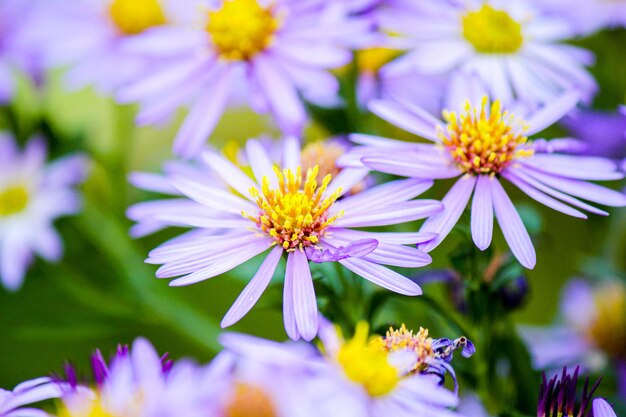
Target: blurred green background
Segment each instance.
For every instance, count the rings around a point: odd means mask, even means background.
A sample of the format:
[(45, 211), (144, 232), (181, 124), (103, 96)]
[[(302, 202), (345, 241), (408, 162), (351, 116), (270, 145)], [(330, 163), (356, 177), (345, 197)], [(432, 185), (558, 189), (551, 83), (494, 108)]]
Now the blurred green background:
[[(62, 90), (59, 74), (55, 74), (46, 92), (38, 93), (25, 85), (10, 112), (2, 116), (2, 125), (16, 130), (23, 141), (37, 126), (49, 136), (53, 155), (57, 156), (73, 149), (81, 149), (90, 153), (94, 161), (91, 178), (85, 185), (85, 209), (80, 216), (60, 220), (58, 224), (66, 246), (65, 258), (55, 266), (37, 260), (28, 274), (24, 287), (14, 295), (0, 288), (0, 387), (9, 388), (23, 380), (60, 370), (63, 361), (72, 360), (85, 370), (89, 353), (97, 348), (110, 353), (118, 343), (128, 343), (140, 335), (148, 337), (161, 352), (170, 352), (173, 357), (190, 356), (205, 362), (215, 354), (219, 322), (258, 265), (258, 259), (233, 272), (189, 287), (170, 288), (167, 281), (154, 278), (155, 266), (143, 264), (148, 251), (180, 231), (172, 230), (134, 241), (128, 237), (129, 222), (123, 212), (129, 204), (157, 197), (133, 188), (126, 183), (127, 172), (136, 171), (159, 171), (161, 163), (168, 159), (178, 120), (161, 129), (132, 128), (133, 107), (119, 107), (89, 91), (69, 93)], [(626, 269), (625, 212), (613, 211), (611, 218), (591, 217), (586, 221), (574, 219), (532, 203), (518, 192), (512, 191), (513, 201), (543, 225), (543, 231), (535, 238), (538, 260), (536, 270), (526, 272), (532, 288), (525, 306), (514, 315), (517, 323), (546, 324), (552, 321), (558, 308), (560, 290), (567, 279), (585, 272), (597, 275), (623, 274)], [(594, 107), (613, 111), (623, 102), (626, 89), (626, 31), (610, 31), (576, 43), (592, 49), (599, 60), (593, 71), (602, 86)], [(284, 340), (280, 307), (281, 288), (278, 282), (262, 298), (259, 304), (233, 330)], [(241, 141), (272, 129), (264, 118), (243, 110), (228, 113), (217, 129), (212, 140), (215, 145), (233, 140)], [(410, 327), (429, 326), (433, 337), (447, 336), (427, 304), (416, 298), (394, 304), (394, 311), (383, 316), (393, 320), (399, 317)], [(433, 252), (434, 268), (448, 267), (447, 253), (459, 243), (458, 236), (451, 235), (447, 242)], [(442, 181), (424, 197), (440, 199), (451, 184)], [(377, 129), (399, 136), (399, 132), (370, 117), (368, 121)], [(440, 287), (434, 285), (424, 288), (427, 294), (444, 297)], [(497, 248), (506, 248), (498, 231), (494, 242)], [(335, 118), (332, 130), (347, 129)], [(310, 137), (320, 137), (321, 129), (311, 128)], [(560, 134), (557, 128), (551, 135)]]

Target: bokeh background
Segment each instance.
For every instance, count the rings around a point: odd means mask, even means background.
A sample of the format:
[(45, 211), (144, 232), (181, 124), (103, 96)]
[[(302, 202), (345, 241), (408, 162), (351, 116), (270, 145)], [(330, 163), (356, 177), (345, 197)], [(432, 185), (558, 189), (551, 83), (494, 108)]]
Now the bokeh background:
[[(61, 364), (69, 359), (85, 370), (89, 353), (97, 348), (110, 353), (118, 343), (128, 343), (139, 335), (147, 336), (161, 352), (169, 352), (173, 357), (190, 356), (204, 362), (216, 354), (219, 322), (259, 263), (255, 260), (231, 273), (189, 287), (170, 288), (167, 281), (154, 278), (156, 267), (142, 263), (148, 251), (179, 231), (171, 230), (135, 241), (128, 236), (129, 223), (124, 210), (133, 203), (156, 197), (130, 187), (126, 180), (128, 173), (134, 171), (159, 171), (162, 163), (170, 157), (171, 142), (178, 124), (177, 120), (161, 129), (133, 127), (133, 106), (118, 106), (91, 91), (69, 92), (64, 90), (59, 73), (52, 73), (44, 90), (37, 90), (23, 79), (16, 102), (0, 116), (0, 127), (16, 131), (21, 142), (38, 130), (48, 138), (53, 156), (80, 149), (89, 153), (93, 160), (91, 176), (83, 188), (85, 197), (83, 214), (57, 222), (67, 250), (61, 263), (50, 265), (38, 260), (28, 274), (24, 287), (18, 293), (10, 293), (0, 287), (0, 386), (8, 388), (26, 379), (61, 370)], [(523, 212), (528, 225), (535, 233), (538, 262), (536, 269), (526, 273), (531, 286), (524, 305), (514, 316), (518, 324), (548, 324), (554, 320), (562, 287), (570, 277), (585, 275), (624, 277), (626, 269), (626, 212), (614, 210), (609, 218), (593, 216), (584, 221), (561, 215), (537, 204), (521, 204), (520, 194), (512, 193), (513, 198)], [(601, 86), (593, 108), (612, 111), (625, 102), (626, 82), (626, 30), (606, 31), (577, 43), (595, 52), (598, 63), (591, 69)], [(253, 311), (236, 326), (234, 330), (276, 339), (285, 339), (280, 311), (281, 295), (279, 284), (265, 294)], [(272, 129), (265, 118), (243, 110), (227, 112), (211, 140), (216, 146), (237, 143)], [(433, 327), (432, 336), (443, 337), (438, 317), (424, 300), (418, 298), (398, 301), (380, 320), (391, 322), (403, 321), (411, 327)], [(307, 130), (308, 139), (313, 140), (355, 129), (347, 116), (339, 111), (314, 112), (320, 122)], [(398, 137), (410, 138), (372, 116), (367, 116), (357, 127), (365, 132), (385, 132)], [(448, 265), (447, 254), (460, 243), (458, 236), (452, 236), (433, 252), (433, 270)], [(425, 288), (429, 296), (442, 299), (447, 296), (439, 283)], [(450, 185), (442, 182), (428, 193), (429, 198), (441, 198)], [(557, 126), (549, 133), (555, 137), (566, 132)], [(506, 248), (497, 234), (496, 247)]]

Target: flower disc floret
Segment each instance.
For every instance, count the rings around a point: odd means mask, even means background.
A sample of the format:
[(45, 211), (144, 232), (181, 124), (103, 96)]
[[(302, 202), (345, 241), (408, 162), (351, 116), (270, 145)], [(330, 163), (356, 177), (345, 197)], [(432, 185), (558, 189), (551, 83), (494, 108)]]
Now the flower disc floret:
[(442, 115), (447, 123), (447, 128), (438, 130), (438, 135), (454, 160), (464, 172), (477, 175), (486, 174), (499, 174), (517, 158), (531, 157), (534, 150), (523, 148), (528, 139), (524, 134), (528, 127), (525, 123), (517, 120), (514, 115), (502, 110), (500, 100), (494, 101), (489, 111), (489, 101), (487, 97), (483, 97), (480, 109), (474, 108), (468, 101), (465, 106), (464, 112), (459, 115), (455, 112), (445, 110)]
[(319, 187), (316, 179), (320, 168), (316, 166), (308, 170), (303, 184), (301, 168), (297, 168), (295, 172), (289, 168), (281, 171), (274, 166), (274, 172), (278, 181), (278, 188), (272, 188), (268, 176), (263, 177), (261, 191), (254, 187), (249, 191), (260, 209), (260, 214), (255, 217), (244, 212), (243, 215), (251, 220), (265, 233), (274, 239), (276, 243), (289, 252), (297, 249), (302, 250), (307, 246), (316, 245), (325, 231), (342, 213), (329, 217), (328, 210), (341, 194), (340, 188), (329, 196), (323, 197), (332, 178), (331, 174), (326, 176)]
[(165, 14), (159, 0), (113, 0), (109, 8), (109, 13), (113, 21), (117, 27), (123, 34), (130, 35), (134, 35), (139, 34), (152, 27), (163, 25), (167, 22)]
[(29, 193), (26, 187), (22, 185), (14, 185), (0, 191), (0, 217), (9, 216), (16, 214), (22, 211), (27, 207), (29, 199)]
[(483, 4), (482, 8), (470, 12), (463, 16), (462, 21), (463, 36), (474, 48), (478, 53), (493, 54), (511, 54), (516, 52), (522, 47), (524, 40), (522, 32), (522, 26), (516, 21), (506, 12), (501, 10), (497, 10), (487, 4)]
[(354, 337), (349, 341), (343, 344), (338, 353), (337, 359), (344, 371), (347, 377), (354, 382), (363, 386), (370, 396), (375, 397), (383, 396), (391, 393), (400, 381), (402, 377), (397, 369), (389, 363), (388, 356), (390, 354), (381, 348), (376, 338), (369, 339), (368, 335), (369, 327), (367, 323), (362, 322), (357, 325)]
[(404, 324), (398, 329), (390, 327), (385, 336), (374, 339), (374, 342), (378, 344), (383, 351), (392, 352), (404, 350), (409, 350), (415, 352), (417, 358), (417, 362), (413, 370), (420, 371), (426, 368), (428, 359), (435, 357), (435, 352), (432, 347), (433, 339), (428, 336), (429, 334), (428, 330), (421, 327), (419, 331), (414, 333), (413, 329), (409, 331)]
[(277, 417), (276, 408), (272, 400), (262, 388), (254, 385), (243, 383), (238, 383), (235, 387), (231, 398), (224, 412), (224, 417)]
[(280, 25), (280, 21), (275, 14), (274, 6), (262, 7), (257, 0), (225, 0), (220, 9), (209, 12), (209, 18), (206, 29), (210, 36), (217, 53), (222, 58), (233, 61), (248, 61), (270, 46)]

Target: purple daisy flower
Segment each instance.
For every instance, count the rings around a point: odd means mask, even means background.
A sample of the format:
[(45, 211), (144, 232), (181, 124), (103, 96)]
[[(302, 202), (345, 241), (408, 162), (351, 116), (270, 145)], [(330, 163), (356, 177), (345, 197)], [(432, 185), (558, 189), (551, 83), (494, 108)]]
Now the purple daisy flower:
[(497, 0), (444, 1), (428, 0), (420, 3), (413, 13), (398, 13), (391, 9), (382, 13), (379, 19), (384, 30), (398, 35), (393, 43), (409, 52), (388, 65), (398, 71), (449, 75), (451, 79), (446, 90), (448, 98), (447, 103), (453, 103), (458, 84), (476, 84), (494, 99), (501, 99), (506, 106), (517, 100), (535, 104), (548, 103), (565, 92), (578, 89), (586, 100), (590, 100), (597, 89), (595, 81), (584, 67), (593, 63), (593, 55), (586, 50), (559, 42), (572, 37), (576, 33), (563, 21), (549, 16), (533, 6), (531, 2), (512, 2)]
[(23, 72), (35, 81), (40, 81), (42, 73), (40, 58), (35, 48), (27, 43), (25, 33), (33, 23), (32, 19), (35, 10), (41, 2), (37, 0), (5, 0), (0, 3), (0, 104), (6, 104), (13, 98), (15, 91), (15, 72)]
[(420, 231), (439, 233), (436, 239), (418, 246), (427, 253), (438, 246), (456, 224), (473, 194), (471, 226), (473, 240), (479, 249), (484, 250), (491, 244), (494, 213), (511, 251), (524, 267), (532, 269), (536, 262), (536, 255), (530, 237), (523, 224), (521, 218), (501, 184), (501, 179), (506, 179), (536, 201), (574, 217), (586, 218), (586, 215), (571, 206), (602, 215), (609, 214), (582, 201), (577, 197), (608, 206), (626, 206), (626, 195), (588, 182), (586, 180), (615, 180), (623, 178), (616, 163), (602, 158), (566, 155), (559, 153), (580, 145), (570, 140), (537, 140), (529, 143), (527, 137), (543, 130), (569, 112), (577, 103), (579, 95), (572, 93), (560, 97), (551, 104), (527, 116), (525, 121), (503, 110), (499, 100), (490, 105), (484, 96), (480, 106), (472, 106), (468, 100), (463, 112), (443, 111), (444, 122), (421, 109), (406, 102), (374, 101), (370, 104), (371, 111), (391, 123), (434, 142), (434, 144), (412, 143), (366, 135), (352, 135), (352, 140), (362, 145), (339, 162), (344, 165), (365, 166), (374, 170), (412, 178), (439, 179), (461, 177), (443, 199), (445, 210), (425, 222)]
[(159, 356), (152, 345), (145, 339), (139, 338), (134, 341), (132, 348), (120, 347), (109, 363), (103, 359), (99, 351), (95, 353), (91, 360), (94, 376), (94, 385), (76, 379), (75, 373), (70, 366), (67, 370), (66, 386), (58, 415), (66, 417), (84, 417), (96, 415), (104, 415), (114, 417), (134, 416), (143, 417), (171, 416), (180, 415), (201, 417), (203, 404), (209, 396), (209, 391), (201, 388), (205, 371), (189, 362), (173, 363), (165, 358)]
[(111, 94), (124, 83), (150, 72), (154, 64), (154, 60), (126, 50), (126, 44), (132, 39), (159, 26), (185, 21), (183, 5), (189, 0), (84, 0), (72, 1), (62, 0), (49, 4), (42, 4), (38, 11), (38, 16), (28, 30), (28, 36), (31, 42), (46, 46), (41, 49), (46, 65), (51, 67), (70, 66), (66, 79), (71, 88), (80, 88), (92, 85), (102, 94)]
[(563, 120), (562, 124), (571, 132), (572, 136), (577, 138), (584, 142), (585, 146), (583, 153), (596, 156), (602, 156), (617, 159), (622, 159), (626, 157), (626, 114), (623, 112), (605, 112), (590, 110), (583, 110), (574, 112)]
[(27, 268), (32, 261), (34, 252), (49, 262), (57, 261), (62, 257), (63, 246), (60, 238), (53, 226), (53, 222), (56, 218), (77, 213), (80, 208), (79, 194), (72, 188), (84, 180), (87, 172), (87, 160), (81, 155), (67, 156), (46, 166), (46, 146), (43, 140), (36, 138), (31, 139), (21, 153), (15, 141), (9, 134), (0, 134), (0, 279), (5, 288), (14, 291), (21, 287)]
[(118, 97), (123, 102), (141, 102), (141, 110), (137, 118), (139, 124), (158, 124), (169, 118), (177, 108), (188, 104), (190, 110), (175, 140), (174, 151), (179, 156), (192, 157), (198, 153), (218, 122), (229, 101), (243, 98), (259, 113), (271, 112), (284, 134), (299, 136), (308, 117), (300, 93), (308, 100), (323, 105), (337, 101), (338, 81), (328, 70), (342, 66), (351, 60), (351, 53), (346, 46), (352, 40), (367, 35), (370, 25), (366, 20), (350, 18), (343, 7), (336, 7), (328, 2), (316, 0), (222, 0), (205, 0), (191, 6), (196, 13), (197, 25), (175, 26), (170, 25), (155, 29), (135, 39), (131, 44), (129, 50), (164, 60), (164, 64), (154, 66), (137, 81), (120, 90)]
[(619, 281), (607, 281), (594, 285), (585, 280), (575, 279), (568, 284), (562, 293), (559, 323), (548, 328), (523, 326), (522, 334), (532, 353), (534, 366), (539, 369), (552, 369), (581, 364), (587, 369), (598, 371), (609, 363), (614, 364), (620, 376), (619, 391), (626, 393), (626, 285)]
[(46, 400), (55, 398), (59, 398), (62, 394), (62, 388), (50, 378), (44, 377), (23, 382), (17, 386), (11, 391), (0, 389), (0, 417), (49, 417), (48, 413), (38, 409), (24, 406)]
[[(350, 196), (345, 195), (368, 174), (368, 169), (346, 169), (333, 178), (330, 174), (318, 179), (318, 166), (302, 172), (299, 146), (295, 138), (284, 142), (284, 157), (280, 168), (274, 165), (263, 146), (255, 140), (247, 141), (246, 148), (254, 179), (247, 175), (238, 167), (217, 153), (205, 151), (201, 160), (237, 194), (193, 177), (179, 175), (170, 177), (171, 184), (188, 198), (207, 208), (203, 213), (166, 213), (153, 216), (154, 220), (172, 225), (197, 228), (192, 233), (165, 244), (151, 252), (147, 262), (162, 265), (156, 273), (159, 278), (179, 277), (170, 284), (176, 286), (193, 284), (222, 274), (264, 252), (268, 252), (265, 261), (224, 318), (221, 326), (228, 326), (238, 321), (251, 309), (269, 283), (283, 254), (287, 257), (283, 305), (285, 328), (290, 338), (311, 340), (318, 333), (317, 307), (309, 263), (338, 262), (358, 275), (385, 288), (406, 295), (419, 295), (422, 291), (414, 282), (381, 265), (415, 268), (431, 263), (431, 258), (420, 250), (407, 246), (432, 240), (436, 235), (432, 233), (396, 233), (359, 231), (354, 228), (392, 225), (425, 218), (440, 212), (443, 208), (439, 202), (430, 200), (412, 200), (432, 185), (432, 180), (413, 179), (396, 181)], [(206, 235), (220, 229), (220, 234)]]
[[(367, 323), (360, 323), (353, 339), (345, 340), (331, 323), (324, 320), (320, 324), (321, 352), (306, 344), (298, 343), (280, 343), (238, 334), (225, 334), (220, 339), (228, 351), (234, 354), (272, 367), (285, 368), (298, 375), (297, 400), (316, 405), (312, 408), (317, 414), (334, 417), (370, 417), (428, 415), (446, 417), (459, 415), (448, 409), (457, 405), (457, 396), (439, 384), (439, 378), (414, 372), (424, 364), (418, 361), (425, 358), (425, 350), (400, 349), (393, 351), (384, 347), (381, 338), (369, 339)], [(299, 407), (305, 410), (309, 407)]]

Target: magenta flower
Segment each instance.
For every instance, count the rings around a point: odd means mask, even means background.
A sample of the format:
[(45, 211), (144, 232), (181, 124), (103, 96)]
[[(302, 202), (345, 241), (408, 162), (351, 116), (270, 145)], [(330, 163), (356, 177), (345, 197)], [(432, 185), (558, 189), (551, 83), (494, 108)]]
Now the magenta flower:
[(335, 103), (338, 90), (338, 80), (326, 70), (342, 66), (350, 61), (351, 54), (346, 45), (368, 32), (369, 24), (366, 20), (351, 19), (344, 8), (320, 1), (280, 0), (272, 2), (260, 0), (200, 0), (190, 6), (197, 24), (180, 26), (170, 25), (154, 29), (132, 41), (127, 50), (160, 59), (163, 63), (154, 66), (137, 81), (120, 90), (118, 97), (123, 102), (141, 102), (141, 110), (136, 120), (141, 124), (158, 124), (166, 120), (181, 106), (189, 106), (190, 110), (175, 140), (174, 151), (178, 156), (191, 157), (198, 154), (229, 102), (244, 99), (259, 113), (270, 112), (286, 135), (300, 135), (306, 121), (305, 107), (300, 95), (309, 100), (322, 105)]
[(59, 261), (63, 252), (63, 245), (60, 237), (53, 227), (53, 221), (59, 217), (77, 213), (80, 208), (80, 198), (74, 187), (83, 181), (87, 172), (87, 163), (84, 157), (79, 155), (67, 156), (46, 166), (46, 145), (41, 139), (35, 138), (30, 140), (21, 153), (13, 138), (6, 134), (0, 134), (0, 280), (7, 289), (15, 291), (21, 287), (27, 269), (33, 259), (34, 252), (50, 262)]
[(295, 139), (285, 141), (281, 169), (274, 165), (263, 147), (255, 140), (247, 141), (246, 152), (255, 178), (250, 178), (232, 163), (214, 152), (204, 152), (202, 160), (234, 193), (219, 185), (213, 185), (195, 176), (175, 175), (170, 176), (171, 184), (186, 197), (203, 206), (205, 212), (166, 212), (154, 215), (153, 220), (175, 226), (193, 227), (193, 231), (152, 251), (147, 262), (164, 265), (156, 272), (159, 278), (179, 277), (170, 284), (175, 286), (188, 285), (220, 275), (262, 253), (267, 253), (265, 261), (224, 318), (222, 325), (228, 326), (238, 321), (251, 309), (268, 285), (283, 254), (287, 257), (283, 304), (285, 327), (290, 338), (312, 339), (317, 334), (317, 307), (309, 262), (338, 262), (358, 275), (380, 286), (405, 295), (420, 295), (422, 290), (415, 283), (380, 264), (411, 268), (420, 267), (430, 263), (432, 258), (420, 250), (407, 246), (432, 240), (436, 235), (432, 233), (398, 233), (358, 231), (354, 228), (393, 225), (424, 218), (440, 212), (443, 208), (439, 202), (430, 200), (411, 200), (433, 185), (431, 180), (415, 179), (395, 181), (349, 196), (345, 194), (364, 179), (368, 169), (346, 169), (333, 178), (331, 174), (318, 179), (318, 167), (311, 167), (305, 174), (300, 167), (300, 150)]
[(444, 121), (439, 120), (425, 111), (410, 104), (387, 101), (373, 101), (369, 107), (373, 112), (390, 122), (434, 142), (434, 144), (412, 143), (365, 135), (353, 135), (352, 140), (365, 146), (356, 149), (340, 163), (350, 165), (363, 166), (386, 173), (418, 179), (439, 179), (461, 177), (443, 199), (445, 210), (425, 222), (420, 231), (439, 233), (436, 239), (418, 246), (427, 253), (438, 246), (453, 228), (473, 195), (471, 229), (474, 242), (479, 249), (484, 250), (491, 244), (494, 214), (513, 253), (524, 267), (533, 268), (536, 262), (536, 255), (530, 238), (515, 207), (502, 186), (501, 180), (506, 179), (536, 201), (569, 215), (581, 218), (587, 218), (579, 209), (602, 215), (607, 213), (578, 199), (579, 198), (610, 206), (626, 206), (626, 195), (588, 182), (588, 180), (615, 180), (623, 178), (616, 163), (603, 158), (567, 155), (559, 152), (578, 145), (566, 140), (537, 140), (529, 143), (527, 137), (541, 131), (569, 112), (577, 104), (578, 96), (573, 93), (562, 96), (550, 105), (532, 114), (524, 121), (502, 109), (499, 100), (490, 106), (485, 96), (480, 107), (473, 107), (468, 101), (463, 112), (444, 111)]

